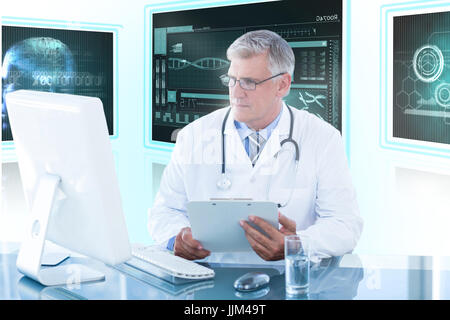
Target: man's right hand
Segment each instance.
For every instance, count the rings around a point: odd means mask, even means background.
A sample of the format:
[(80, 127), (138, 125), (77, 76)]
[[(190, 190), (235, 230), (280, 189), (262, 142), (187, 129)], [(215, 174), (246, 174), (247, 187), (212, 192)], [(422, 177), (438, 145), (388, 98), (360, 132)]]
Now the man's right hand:
[(202, 259), (210, 255), (210, 251), (204, 249), (200, 242), (194, 239), (192, 236), (191, 228), (185, 227), (180, 231), (176, 237), (174, 245), (174, 254), (183, 258), (190, 260)]

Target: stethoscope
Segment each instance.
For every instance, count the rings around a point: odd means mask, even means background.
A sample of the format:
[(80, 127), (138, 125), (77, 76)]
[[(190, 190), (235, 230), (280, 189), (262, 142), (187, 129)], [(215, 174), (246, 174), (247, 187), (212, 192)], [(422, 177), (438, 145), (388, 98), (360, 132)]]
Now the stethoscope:
[[(226, 175), (226, 167), (225, 144), (225, 126), (231, 110), (231, 106), (225, 116), (222, 125), (221, 133), (222, 137), (221, 141), (222, 145), (222, 155), (221, 176), (217, 182), (218, 189), (225, 191), (231, 188), (232, 183), (230, 179)], [(290, 126), (289, 133), (289, 137), (280, 142), (281, 150), (284, 144), (288, 143), (292, 143), (295, 148), (295, 167), (297, 172), (300, 154), (300, 150), (298, 145), (296, 141), (292, 138), (293, 134), (294, 118), (293, 112), (289, 106), (287, 106), (290, 116)], [(283, 207), (287, 205), (292, 196), (293, 188), (291, 188), (289, 199), (285, 204), (278, 204), (278, 207)], [(277, 157), (279, 152), (274, 156)], [(270, 182), (267, 188), (269, 189)]]

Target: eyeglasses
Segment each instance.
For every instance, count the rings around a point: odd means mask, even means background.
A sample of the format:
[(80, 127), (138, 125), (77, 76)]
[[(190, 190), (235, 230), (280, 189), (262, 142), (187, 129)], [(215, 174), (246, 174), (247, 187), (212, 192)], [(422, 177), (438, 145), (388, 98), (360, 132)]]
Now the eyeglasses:
[(235, 79), (237, 78), (225, 74), (219, 77), (223, 85), (229, 87), (234, 87), (237, 81), (238, 82), (239, 82), (241, 88), (245, 90), (255, 90), (257, 85), (284, 74), (286, 73), (284, 72), (278, 74), (257, 82), (251, 79), (247, 78)]

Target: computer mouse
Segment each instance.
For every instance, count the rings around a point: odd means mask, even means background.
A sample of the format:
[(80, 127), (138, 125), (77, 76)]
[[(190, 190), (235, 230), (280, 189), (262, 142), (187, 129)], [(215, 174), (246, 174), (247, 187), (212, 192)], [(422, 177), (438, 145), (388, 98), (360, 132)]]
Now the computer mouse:
[(270, 278), (267, 274), (260, 272), (249, 272), (239, 277), (234, 283), (234, 288), (239, 291), (247, 292), (257, 290), (262, 288), (268, 285)]

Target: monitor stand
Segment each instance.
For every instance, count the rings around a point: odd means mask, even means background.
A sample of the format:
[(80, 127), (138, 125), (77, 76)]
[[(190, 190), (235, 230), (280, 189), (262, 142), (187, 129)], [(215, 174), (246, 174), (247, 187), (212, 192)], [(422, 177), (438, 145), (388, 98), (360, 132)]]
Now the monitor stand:
[(43, 266), (55, 266), (61, 263), (70, 257), (70, 255), (68, 254), (55, 252), (49, 253), (45, 253), (45, 251), (42, 257), (41, 264)]
[(26, 236), (21, 246), (18, 256), (16, 265), (20, 272), (46, 286), (60, 286), (77, 284), (83, 282), (88, 282), (104, 280), (105, 278), (104, 274), (80, 264), (67, 264), (50, 267), (42, 268), (43, 256), (44, 248), (50, 216), (57, 211), (58, 194), (63, 194), (59, 186), (61, 180), (59, 176), (49, 174), (45, 174), (40, 177), (34, 200), (32, 206), (30, 223), (27, 229)]

